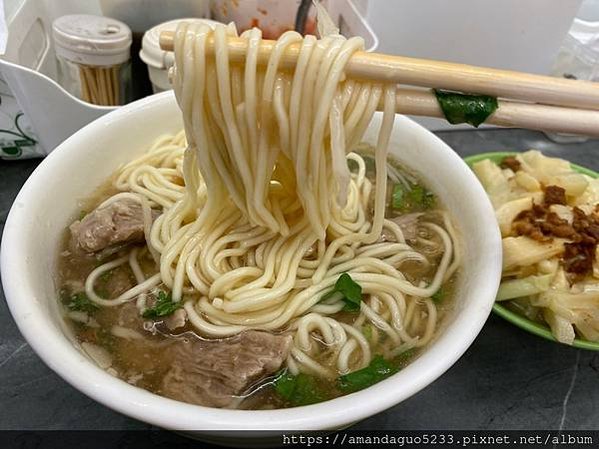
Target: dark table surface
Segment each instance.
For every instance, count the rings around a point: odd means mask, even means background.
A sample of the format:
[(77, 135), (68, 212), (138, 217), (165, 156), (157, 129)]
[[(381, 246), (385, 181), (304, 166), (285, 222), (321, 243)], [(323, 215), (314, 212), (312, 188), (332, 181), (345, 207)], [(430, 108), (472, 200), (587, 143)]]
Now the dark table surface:
[[(455, 429), (599, 429), (599, 353), (576, 349), (549, 342), (529, 334), (492, 315), (471, 348), (447, 373), (423, 391), (398, 405), (356, 425), (356, 429)], [(11, 429), (144, 429), (150, 426), (115, 412), (95, 402), (73, 388), (46, 367), (23, 339), (10, 315), (2, 294), (0, 305), (0, 430)], [(538, 149), (549, 155), (562, 157), (599, 171), (599, 140), (570, 144), (557, 144), (547, 139), (543, 134), (531, 131), (489, 129), (477, 131), (452, 131), (436, 133), (462, 156), (488, 151)], [(0, 162), (0, 217), (2, 228), (16, 194), (40, 160)]]

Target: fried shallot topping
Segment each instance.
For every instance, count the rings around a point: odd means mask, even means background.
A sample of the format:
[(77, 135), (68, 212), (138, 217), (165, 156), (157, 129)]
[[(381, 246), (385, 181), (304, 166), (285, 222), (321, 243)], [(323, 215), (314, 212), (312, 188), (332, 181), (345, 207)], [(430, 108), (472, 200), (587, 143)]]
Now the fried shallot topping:
[(561, 264), (566, 272), (582, 277), (592, 273), (596, 250), (599, 239), (599, 207), (588, 215), (581, 209), (575, 206), (572, 210), (573, 217), (571, 223), (567, 220), (562, 218), (556, 213), (550, 210), (552, 204), (566, 205), (565, 189), (557, 186), (546, 186), (545, 191), (544, 204), (533, 204), (532, 208), (518, 214), (512, 223), (512, 232), (519, 236), (524, 235), (540, 242), (548, 242), (555, 238), (562, 238), (570, 240), (565, 246), (565, 250), (561, 260)]
[(514, 172), (517, 172), (521, 167), (521, 163), (513, 156), (506, 156), (502, 161), (499, 166), (503, 169), (510, 169)]

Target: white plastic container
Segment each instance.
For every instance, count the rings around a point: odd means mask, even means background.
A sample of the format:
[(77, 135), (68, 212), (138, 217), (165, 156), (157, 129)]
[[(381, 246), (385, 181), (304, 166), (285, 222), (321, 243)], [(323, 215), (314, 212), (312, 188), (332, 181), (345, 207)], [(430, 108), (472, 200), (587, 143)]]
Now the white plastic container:
[[(276, 39), (279, 35), (288, 30), (294, 29), (296, 13), (301, 0), (213, 0), (211, 4), (212, 17), (220, 22), (226, 23), (235, 22), (240, 32), (253, 27), (261, 28), (264, 39)], [(352, 0), (323, 0), (323, 4), (334, 23), (339, 27), (341, 34), (348, 36), (360, 36), (364, 39), (366, 51), (375, 51), (378, 45), (378, 38), (366, 21)], [(315, 8), (311, 6), (305, 25), (305, 33), (310, 34), (316, 34)]]
[(58, 84), (58, 66), (52, 34), (52, 24), (55, 19), (68, 14), (89, 14), (113, 17), (127, 23), (134, 32), (143, 31), (158, 23), (179, 17), (205, 17), (209, 14), (208, 0), (169, 0), (167, 8), (163, 0), (5, 0), (0, 5), (0, 51), (5, 44), (5, 51), (0, 53), (0, 159), (18, 159), (45, 156), (64, 140), (83, 126), (115, 108), (115, 106), (99, 106), (81, 100)]
[(204, 23), (212, 27), (219, 22), (206, 19), (187, 18), (177, 19), (159, 24), (147, 31), (144, 35), (142, 41), (142, 47), (139, 54), (140, 58), (148, 67), (149, 78), (152, 84), (153, 92), (156, 93), (172, 89), (171, 85), (168, 78), (168, 70), (174, 63), (174, 56), (173, 52), (167, 52), (161, 49), (159, 45), (159, 37), (161, 32), (166, 31), (175, 31), (179, 23), (184, 22), (199, 22)]
[[(286, 31), (294, 29), (296, 12), (300, 4), (300, 0), (246, 0), (242, 1), (234, 0), (212, 0), (211, 7), (212, 17), (221, 22), (227, 23), (232, 21), (236, 23), (239, 32), (255, 27), (261, 28), (264, 39), (276, 39)], [(305, 26), (305, 32), (309, 34), (315, 34), (316, 29), (315, 18), (315, 8), (311, 7)]]
[(60, 17), (53, 22), (53, 36), (58, 62), (58, 80), (67, 91), (85, 101), (98, 105), (113, 106), (123, 104), (126, 99), (126, 91), (130, 70), (130, 49), (132, 41), (131, 31), (125, 23), (108, 17), (85, 14), (74, 14)]

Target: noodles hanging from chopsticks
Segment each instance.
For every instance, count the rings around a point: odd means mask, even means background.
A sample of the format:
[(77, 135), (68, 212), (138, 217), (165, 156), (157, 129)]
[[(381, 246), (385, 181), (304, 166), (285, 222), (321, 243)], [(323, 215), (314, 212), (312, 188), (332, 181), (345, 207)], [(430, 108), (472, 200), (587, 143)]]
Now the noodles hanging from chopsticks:
[[(184, 23), (177, 28), (175, 43), (175, 64), (172, 75), (175, 94), (183, 114), (187, 148), (183, 150), (182, 136), (162, 138), (146, 155), (124, 166), (116, 176), (115, 188), (138, 199), (145, 211), (147, 252), (158, 262), (159, 274), (139, 278), (137, 286), (112, 300), (105, 300), (94, 292), (95, 279), (113, 266), (106, 264), (96, 268), (86, 283), (87, 296), (101, 307), (130, 301), (142, 286), (163, 283), (171, 292), (173, 302), (181, 302), (191, 324), (201, 335), (214, 338), (231, 336), (248, 329), (285, 330), (294, 334), (294, 344), (286, 363), (293, 374), (304, 371), (330, 378), (368, 365), (374, 356), (361, 326), (373, 322), (375, 339), (386, 337), (385, 349), (389, 354), (429, 342), (437, 324), (436, 306), (430, 298), (458, 267), (449, 218), (442, 214), (441, 224), (423, 223), (428, 235), (434, 236), (441, 256), (429, 281), (412, 284), (399, 269), (404, 260), (428, 264), (427, 257), (406, 243), (399, 225), (385, 218), (387, 183), (387, 151), (395, 113), (395, 86), (345, 80), (344, 67), (353, 53), (363, 48), (362, 39), (332, 35), (318, 39), (287, 31), (277, 42), (265, 67), (256, 62), (262, 34), (258, 29), (247, 30), (240, 36), (248, 41), (245, 65), (230, 63), (226, 37), (237, 35), (233, 25), (211, 27)], [(355, 324), (344, 323), (337, 315), (345, 306), (339, 295), (322, 300), (345, 272), (361, 286), (364, 299), (358, 307)], [(351, 151), (361, 140), (380, 102), (385, 106), (375, 150), (376, 184), (367, 178), (364, 158)], [(302, 46), (294, 70), (281, 70), (280, 61), (291, 43)], [(162, 207), (162, 214), (150, 225), (150, 207)], [(130, 264), (135, 273), (136, 255), (110, 263)], [(394, 243), (380, 244), (382, 229), (393, 236)], [(214, 39), (215, 52), (206, 53), (207, 40)], [(329, 366), (321, 357), (333, 350)]]

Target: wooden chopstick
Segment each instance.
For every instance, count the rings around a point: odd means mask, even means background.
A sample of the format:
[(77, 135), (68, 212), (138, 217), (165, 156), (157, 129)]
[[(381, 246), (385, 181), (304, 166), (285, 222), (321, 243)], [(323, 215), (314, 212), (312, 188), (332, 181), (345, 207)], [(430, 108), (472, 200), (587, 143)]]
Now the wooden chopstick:
[[(577, 134), (581, 134), (594, 137), (599, 137), (599, 111), (516, 102), (504, 100), (498, 100), (498, 108), (493, 114), (489, 116), (485, 123), (505, 127), (517, 127), (536, 130)], [(444, 118), (443, 113), (434, 94), (429, 90), (410, 88), (399, 88), (396, 97), (396, 112), (403, 114), (410, 115)], [(378, 108), (382, 110), (382, 103)]]
[[(346, 74), (350, 78), (372, 81), (385, 82), (451, 90), (460, 92), (482, 94), (538, 103), (599, 110), (599, 83), (581, 80), (575, 80), (480, 67), (454, 63), (374, 53), (356, 52), (346, 66)], [(228, 41), (229, 56), (233, 62), (243, 62), (247, 49), (247, 40), (230, 37)], [(288, 47), (281, 60), (282, 68), (294, 68), (300, 49), (300, 44), (293, 44)], [(258, 54), (258, 64), (266, 64), (276, 41), (270, 40), (262, 40)], [(162, 49), (166, 51), (173, 51), (175, 33), (166, 31), (161, 33), (159, 42)], [(214, 49), (214, 39), (210, 37), (207, 42), (208, 52)]]
[[(378, 82), (392, 82), (402, 85), (444, 89), (466, 93), (490, 95), (498, 98), (499, 108), (484, 122), (493, 125), (578, 134), (599, 137), (599, 83), (580, 80), (574, 80), (444, 62), (373, 53), (356, 52), (345, 67), (348, 78)], [(443, 113), (433, 93), (429, 90), (400, 87), (396, 100), (396, 111), (405, 114), (443, 118)], [(229, 37), (228, 42), (229, 58), (234, 62), (243, 62), (247, 49), (247, 43), (245, 39)], [(280, 63), (285, 70), (295, 67), (300, 48), (299, 44), (292, 44), (283, 55)], [(258, 64), (266, 64), (276, 41), (262, 40), (258, 55)], [(159, 42), (164, 51), (172, 51), (174, 46), (174, 32), (161, 32)], [(207, 41), (207, 52), (214, 51), (214, 40), (211, 36)]]

